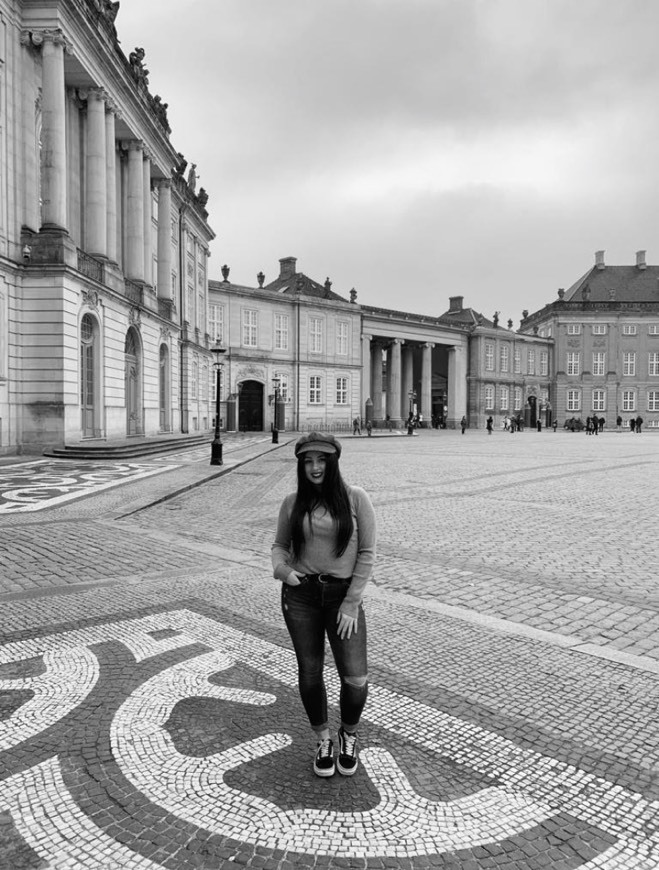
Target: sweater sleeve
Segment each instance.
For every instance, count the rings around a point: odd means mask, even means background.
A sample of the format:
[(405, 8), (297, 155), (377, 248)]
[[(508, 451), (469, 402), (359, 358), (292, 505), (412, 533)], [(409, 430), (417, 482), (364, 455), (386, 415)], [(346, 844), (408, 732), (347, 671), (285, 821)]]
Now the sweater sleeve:
[(284, 581), (292, 569), (289, 563), (291, 556), (291, 525), (290, 521), (292, 506), (295, 495), (286, 496), (280, 507), (274, 543), (271, 548), (271, 557), (273, 569), (273, 576), (277, 579)]
[(356, 617), (359, 605), (362, 599), (364, 590), (371, 576), (375, 561), (376, 547), (376, 521), (374, 508), (367, 493), (361, 487), (352, 487), (351, 494), (353, 498), (357, 520), (358, 538), (358, 547), (357, 556), (350, 585), (341, 608), (351, 615)]

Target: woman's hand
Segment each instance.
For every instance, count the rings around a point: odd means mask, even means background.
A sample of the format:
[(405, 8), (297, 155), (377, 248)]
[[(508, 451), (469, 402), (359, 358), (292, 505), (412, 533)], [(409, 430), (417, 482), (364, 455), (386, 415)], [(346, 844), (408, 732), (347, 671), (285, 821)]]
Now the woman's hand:
[(337, 623), (338, 627), (337, 631), (340, 639), (350, 639), (353, 632), (356, 634), (358, 630), (358, 616), (352, 616), (340, 609), (337, 616)]
[(292, 569), (283, 582), (288, 585), (295, 586), (300, 585), (300, 578), (305, 575)]

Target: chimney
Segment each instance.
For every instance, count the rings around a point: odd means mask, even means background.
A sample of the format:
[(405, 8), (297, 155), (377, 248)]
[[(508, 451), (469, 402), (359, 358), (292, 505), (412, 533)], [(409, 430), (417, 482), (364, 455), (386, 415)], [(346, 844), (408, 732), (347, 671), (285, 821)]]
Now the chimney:
[(601, 250), (595, 252), (595, 265), (597, 269), (601, 270), (605, 269), (604, 256), (605, 251)]
[(463, 311), (463, 296), (453, 296), (449, 298), (449, 305), (450, 303), (449, 312), (454, 312)]
[(279, 260), (280, 266), (280, 274), (279, 276), (280, 280), (287, 280), (293, 278), (296, 273), (296, 263), (297, 261), (295, 257), (287, 257)]
[(636, 252), (636, 268), (639, 270), (646, 270), (646, 250), (641, 250)]

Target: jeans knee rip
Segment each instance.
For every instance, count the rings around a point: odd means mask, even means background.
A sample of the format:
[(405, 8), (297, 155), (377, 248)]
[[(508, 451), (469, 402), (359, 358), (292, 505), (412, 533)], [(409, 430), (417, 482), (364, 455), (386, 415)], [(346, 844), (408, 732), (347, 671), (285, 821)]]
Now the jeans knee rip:
[(358, 688), (362, 688), (367, 685), (368, 680), (368, 676), (367, 675), (363, 676), (345, 677), (344, 676), (343, 680), (346, 684), (352, 687)]

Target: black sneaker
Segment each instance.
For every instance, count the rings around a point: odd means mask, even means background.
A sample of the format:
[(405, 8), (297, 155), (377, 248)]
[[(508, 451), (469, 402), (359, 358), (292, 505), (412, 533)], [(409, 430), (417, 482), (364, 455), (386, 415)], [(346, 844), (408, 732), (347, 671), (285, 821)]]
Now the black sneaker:
[(333, 753), (333, 743), (330, 738), (326, 738), (318, 742), (317, 749), (314, 761), (314, 773), (320, 777), (329, 777), (335, 774), (335, 765)]
[(338, 731), (339, 749), (337, 766), (340, 773), (345, 776), (351, 776), (356, 772), (358, 764), (357, 747), (357, 734), (345, 731), (342, 727)]

